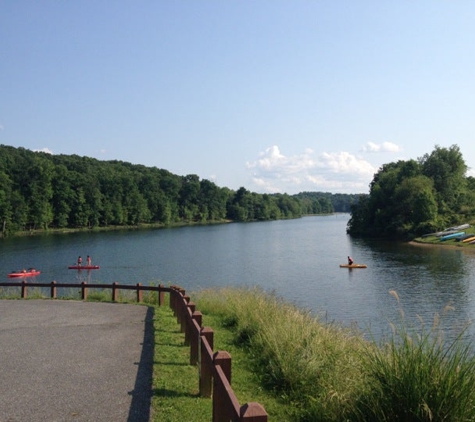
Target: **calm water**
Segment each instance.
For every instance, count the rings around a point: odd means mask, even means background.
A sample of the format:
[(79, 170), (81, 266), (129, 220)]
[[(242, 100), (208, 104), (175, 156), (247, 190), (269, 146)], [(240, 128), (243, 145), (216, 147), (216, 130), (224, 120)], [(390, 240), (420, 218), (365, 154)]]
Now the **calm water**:
[[(87, 282), (110, 283), (114, 281), (124, 284), (159, 282), (180, 285), (190, 292), (202, 288), (218, 286), (259, 286), (266, 290), (272, 291), (303, 308), (307, 309), (327, 320), (357, 326), (378, 338), (388, 332), (389, 321), (398, 322), (401, 307), (408, 322), (417, 321), (416, 315), (420, 315), (427, 326), (431, 326), (434, 316), (442, 313), (447, 304), (455, 308), (440, 319), (448, 337), (453, 337), (467, 323), (475, 317), (475, 254), (456, 249), (420, 247), (391, 242), (372, 242), (350, 239), (345, 230), (349, 215), (342, 215), (308, 217), (295, 220), (220, 225), (139, 231), (124, 231), (103, 233), (56, 235), (26, 238), (0, 239), (0, 270), (6, 282), (9, 271), (31, 266), (40, 269), (43, 273), (30, 281)], [(82, 254), (84, 263), (87, 253), (93, 257), (93, 264), (101, 264), (101, 270), (79, 271), (66, 269)], [(357, 262), (367, 264), (369, 268), (351, 270), (339, 268), (339, 264), (345, 262), (348, 254)], [(390, 293), (393, 289), (399, 294), (400, 304)], [(468, 331), (471, 337), (475, 331), (471, 326)]]

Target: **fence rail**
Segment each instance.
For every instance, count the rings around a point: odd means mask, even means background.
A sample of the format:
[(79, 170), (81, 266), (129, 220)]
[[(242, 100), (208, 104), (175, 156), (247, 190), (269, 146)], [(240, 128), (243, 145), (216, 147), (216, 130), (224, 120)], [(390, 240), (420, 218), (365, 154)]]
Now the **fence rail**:
[(231, 386), (231, 355), (225, 351), (213, 351), (214, 344), (214, 333), (211, 327), (202, 327), (202, 313), (196, 310), (196, 306), (186, 294), (184, 289), (177, 286), (166, 287), (162, 285), (154, 286), (147, 286), (140, 283), (133, 285), (121, 285), (115, 282), (111, 284), (65, 283), (58, 283), (54, 281), (47, 283), (28, 282), (24, 280), (20, 282), (0, 282), (0, 287), (21, 287), (21, 298), (28, 298), (28, 287), (41, 288), (50, 288), (50, 298), (57, 299), (57, 288), (80, 288), (82, 300), (87, 300), (89, 289), (111, 289), (111, 301), (118, 301), (119, 290), (132, 290), (136, 292), (136, 302), (143, 302), (143, 291), (152, 291), (157, 292), (158, 305), (161, 306), (165, 303), (164, 298), (165, 293), (169, 293), (169, 303), (184, 336), (184, 344), (190, 347), (190, 365), (197, 365), (199, 369), (199, 389), (201, 397), (212, 397), (213, 409), (213, 422), (268, 422), (268, 416), (263, 406), (256, 402), (252, 402), (240, 405)]

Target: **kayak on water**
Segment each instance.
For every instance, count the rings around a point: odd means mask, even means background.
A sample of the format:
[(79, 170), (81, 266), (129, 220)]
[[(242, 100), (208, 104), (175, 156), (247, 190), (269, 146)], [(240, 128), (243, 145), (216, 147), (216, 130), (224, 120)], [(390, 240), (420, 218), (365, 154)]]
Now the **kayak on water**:
[(28, 270), (24, 270), (14, 271), (8, 274), (8, 277), (12, 278), (15, 277), (22, 277), (35, 276), (40, 274), (42, 272), (33, 268), (29, 268)]
[(365, 264), (340, 264), (340, 267), (343, 268), (367, 268), (367, 265)]
[(93, 265), (89, 266), (85, 265), (76, 265), (78, 264), (74, 265), (68, 266), (68, 269), (86, 269), (90, 270), (95, 269), (100, 269), (100, 266), (98, 265)]

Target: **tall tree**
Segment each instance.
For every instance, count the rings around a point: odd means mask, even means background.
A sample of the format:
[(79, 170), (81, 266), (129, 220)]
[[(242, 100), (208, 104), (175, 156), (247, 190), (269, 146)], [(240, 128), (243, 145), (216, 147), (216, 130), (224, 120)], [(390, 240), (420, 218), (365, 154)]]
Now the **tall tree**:
[(425, 154), (420, 160), (422, 167), (422, 173), (433, 180), (435, 189), (438, 196), (439, 207), (445, 211), (462, 205), (459, 200), (460, 196), (465, 192), (467, 184), (466, 177), (467, 167), (459, 148), (457, 145), (453, 145), (449, 148), (443, 148), (437, 145), (431, 154)]
[(0, 234), (5, 235), (7, 230), (12, 220), (12, 206), (11, 202), (12, 188), (12, 182), (10, 178), (2, 171), (0, 171)]

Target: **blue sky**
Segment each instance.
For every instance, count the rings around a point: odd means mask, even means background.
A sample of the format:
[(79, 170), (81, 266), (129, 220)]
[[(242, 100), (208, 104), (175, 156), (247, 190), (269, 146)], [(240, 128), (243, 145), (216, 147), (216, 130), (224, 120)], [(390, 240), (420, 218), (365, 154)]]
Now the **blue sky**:
[(78, 154), (104, 160), (118, 160), (166, 169), (177, 175), (194, 174), (235, 190), (242, 186), (258, 193), (317, 191), (340, 193), (366, 193), (376, 170), (384, 163), (418, 158), (440, 146), (458, 145), (473, 177), (475, 166), (475, 1), (339, 1), (265, 0), (57, 1), (0, 0), (0, 144), (60, 154)]

